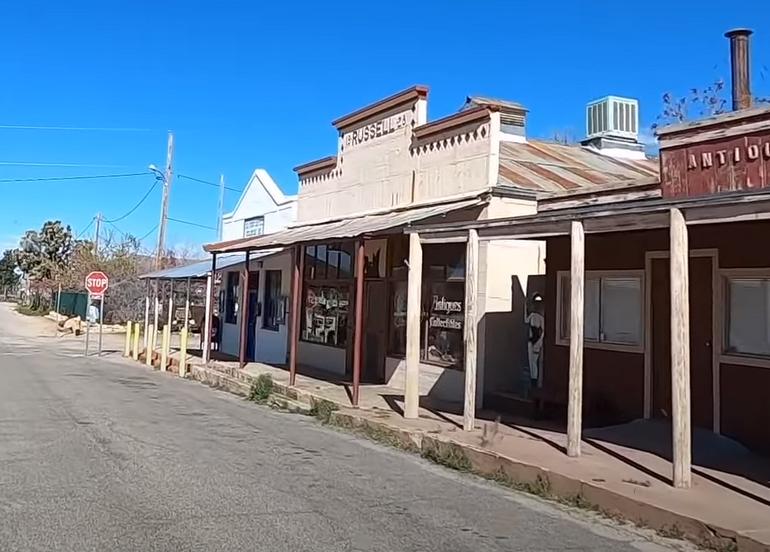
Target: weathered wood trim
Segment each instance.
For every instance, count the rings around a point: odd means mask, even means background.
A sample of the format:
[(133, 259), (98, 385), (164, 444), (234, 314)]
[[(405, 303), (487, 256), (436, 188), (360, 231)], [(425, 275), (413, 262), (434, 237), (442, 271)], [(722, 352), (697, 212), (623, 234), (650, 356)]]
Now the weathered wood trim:
[(404, 418), (418, 419), (419, 411), (419, 377), (420, 355), (421, 303), (422, 269), (423, 259), (422, 248), (419, 234), (415, 233), (409, 235), (409, 251), (407, 305), (406, 352), (405, 395)]
[(491, 107), (484, 106), (468, 109), (448, 116), (417, 127), (413, 130), (413, 135), (416, 141), (421, 141), (440, 133), (468, 125), (475, 124), (481, 124), (488, 121), (492, 112), (496, 110)]
[(571, 221), (571, 252), (570, 289), (570, 351), (567, 424), (567, 454), (571, 457), (577, 457), (581, 455), (583, 375), (584, 293), (585, 240), (582, 223), (578, 221)]
[(373, 117), (383, 112), (394, 109), (396, 107), (420, 100), (427, 97), (429, 90), (427, 86), (421, 85), (416, 85), (392, 95), (348, 114), (335, 119), (332, 123), (339, 131), (343, 131), (355, 125)]
[(761, 132), (770, 129), (770, 119), (749, 123), (742, 125), (699, 132), (696, 134), (691, 134), (660, 140), (659, 145), (661, 152), (666, 152), (666, 150), (673, 148), (684, 147), (711, 141), (715, 141), (727, 138), (739, 137), (754, 133)]
[(691, 464), (692, 460), (691, 443), (691, 398), (690, 375), (690, 323), (689, 300), (689, 258), (688, 233), (684, 216), (679, 209), (672, 208), (670, 212), (671, 219), (670, 238), (671, 340), (671, 365), (673, 465), (673, 483), (675, 488), (689, 488), (691, 484)]
[(479, 257), (479, 244), (478, 233), (471, 229), (468, 234), (466, 253), (464, 345), (465, 360), (464, 364), (465, 374), (464, 415), (463, 430), (472, 431), (475, 425), (476, 395), (477, 389), (477, 328), (478, 324), (477, 313)]

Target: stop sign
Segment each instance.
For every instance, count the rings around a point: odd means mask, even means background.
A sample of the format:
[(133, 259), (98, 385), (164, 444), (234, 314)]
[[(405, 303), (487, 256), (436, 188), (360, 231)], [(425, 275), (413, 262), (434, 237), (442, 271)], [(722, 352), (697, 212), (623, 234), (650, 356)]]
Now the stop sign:
[(87, 274), (85, 281), (85, 286), (88, 292), (93, 296), (102, 296), (108, 288), (108, 278), (106, 274), (100, 271), (95, 271)]

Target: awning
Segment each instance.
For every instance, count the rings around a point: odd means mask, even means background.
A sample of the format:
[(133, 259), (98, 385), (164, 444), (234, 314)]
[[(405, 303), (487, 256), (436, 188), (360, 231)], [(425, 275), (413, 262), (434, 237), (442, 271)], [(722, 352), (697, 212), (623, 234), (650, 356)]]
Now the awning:
[(473, 199), (375, 214), (309, 225), (295, 226), (275, 233), (206, 245), (203, 249), (212, 253), (222, 253), (290, 246), (295, 244), (347, 238), (401, 228), (418, 221), (427, 219), (454, 211), (483, 204), (486, 201), (477, 197)]
[[(183, 266), (175, 267), (159, 271), (149, 273), (139, 276), (140, 279), (181, 280), (194, 279), (202, 279), (207, 277), (211, 270), (211, 260), (206, 260)], [(225, 255), (218, 256), (216, 262), (216, 270), (219, 271), (236, 266), (245, 262), (245, 253), (233, 253)], [(250, 260), (260, 259), (280, 252), (280, 250), (266, 250), (250, 255)]]

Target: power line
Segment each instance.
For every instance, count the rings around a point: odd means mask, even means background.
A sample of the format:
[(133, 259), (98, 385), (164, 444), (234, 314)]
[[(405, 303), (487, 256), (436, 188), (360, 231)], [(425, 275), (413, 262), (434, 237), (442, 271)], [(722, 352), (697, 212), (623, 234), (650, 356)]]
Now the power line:
[(88, 225), (75, 237), (75, 240), (77, 240), (86, 232), (90, 229), (94, 222), (95, 218), (94, 216), (90, 221)]
[(71, 131), (101, 131), (124, 132), (148, 132), (154, 130), (147, 128), (117, 127), (77, 127), (55, 126), (20, 125), (0, 125), (0, 129), (33, 130)]
[[(219, 188), (220, 184), (188, 176), (180, 174), (177, 174), (178, 177), (181, 178), (193, 181), (215, 187)], [(224, 186), (225, 189), (236, 192), (241, 193), (243, 192), (243, 190), (226, 186)]]
[(158, 228), (158, 224), (156, 224), (145, 234), (141, 237), (136, 240), (139, 242), (141, 242), (152, 234)]
[(0, 179), (0, 183), (30, 182), (53, 181), (84, 180), (111, 178), (124, 178), (129, 177), (144, 176), (148, 174), (146, 171), (141, 173), (129, 173), (117, 174), (95, 175), (71, 176), (35, 178), (9, 179)]
[(216, 230), (216, 228), (210, 226), (204, 225), (197, 223), (183, 220), (170, 217), (168, 217), (168, 220), (179, 223), (188, 225), (202, 228), (212, 230)]
[(154, 180), (153, 183), (138, 203), (134, 205), (131, 209), (121, 216), (114, 219), (106, 220), (105, 218), (105, 222), (110, 223), (118, 222), (126, 218), (136, 211), (143, 203), (147, 199), (151, 193), (155, 188), (157, 186), (158, 180)]

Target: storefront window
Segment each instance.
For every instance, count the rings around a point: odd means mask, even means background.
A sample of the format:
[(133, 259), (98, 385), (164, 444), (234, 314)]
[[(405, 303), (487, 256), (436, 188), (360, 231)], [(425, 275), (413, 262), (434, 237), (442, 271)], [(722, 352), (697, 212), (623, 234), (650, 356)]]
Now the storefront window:
[(240, 272), (227, 272), (227, 280), (225, 300), (225, 322), (231, 324), (236, 324), (237, 320), (239, 293)]
[[(420, 357), (422, 361), (448, 368), (462, 369), (464, 356), (463, 337), (465, 308), (464, 301), (465, 288), (464, 244), (428, 245), (424, 251), (424, 265), (421, 295), (421, 324)], [(391, 323), (389, 337), (389, 353), (398, 356), (404, 355), (406, 351), (407, 270), (400, 270), (408, 253), (402, 240), (394, 239), (393, 244), (390, 290)]]
[(266, 270), (265, 275), (264, 305), (263, 328), (274, 331), (279, 331), (279, 325), (284, 324), (284, 311), (282, 297), (282, 274), (280, 270)]
[(389, 349), (392, 354), (400, 355), (404, 355), (406, 351), (406, 326), (407, 304), (407, 281), (393, 281), (391, 285), (390, 301), (392, 316), (392, 325), (390, 331), (390, 338)]
[(432, 282), (430, 286), (430, 307), (427, 320), (427, 329), (426, 348), (423, 352), (423, 360), (448, 367), (462, 368), (463, 354), (464, 296), (464, 283), (454, 282)]
[(304, 308), (304, 326), (302, 334), (303, 340), (326, 345), (345, 348), (347, 342), (347, 329), (349, 306), (349, 286), (321, 286), (307, 283), (305, 291)]
[(305, 247), (305, 259), (304, 280), (347, 280), (353, 278), (353, 243), (343, 244), (322, 244)]

